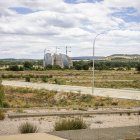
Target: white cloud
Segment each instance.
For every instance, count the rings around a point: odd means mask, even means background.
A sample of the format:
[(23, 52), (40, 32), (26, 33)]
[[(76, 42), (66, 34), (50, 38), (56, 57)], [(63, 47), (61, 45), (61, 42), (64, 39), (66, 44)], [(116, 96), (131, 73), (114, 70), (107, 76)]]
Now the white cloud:
[[(43, 53), (43, 49), (46, 47), (52, 51), (55, 51), (55, 46), (62, 46), (62, 52), (64, 52), (64, 46), (69, 45), (73, 46), (71, 55), (75, 56), (78, 55), (92, 55), (92, 42), (95, 34), (104, 31), (112, 30), (105, 35), (101, 35), (98, 39), (96, 43), (96, 55), (109, 55), (115, 53), (136, 53), (140, 52), (140, 43), (139, 39), (140, 33), (140, 23), (133, 21), (128, 23), (120, 17), (115, 17), (110, 13), (114, 13), (114, 8), (132, 7), (139, 12), (140, 6), (140, 2), (137, 0), (105, 0), (101, 2), (97, 3), (86, 3), (70, 4), (66, 3), (62, 0), (52, 0), (48, 1), (40, 0), (13, 0), (11, 3), (11, 0), (6, 0), (4, 1), (0, 1), (0, 58), (11, 57), (18, 57), (22, 58), (25, 57), (42, 58)], [(35, 12), (28, 14), (21, 14), (8, 8), (12, 7), (24, 7), (32, 9)]]

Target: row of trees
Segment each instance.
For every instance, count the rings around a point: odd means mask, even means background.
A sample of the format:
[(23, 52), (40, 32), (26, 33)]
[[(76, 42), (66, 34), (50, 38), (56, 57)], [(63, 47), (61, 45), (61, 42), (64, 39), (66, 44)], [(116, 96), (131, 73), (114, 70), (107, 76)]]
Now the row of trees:
[[(111, 70), (116, 68), (120, 69), (120, 70), (124, 68), (130, 70), (132, 68), (137, 68), (138, 71), (140, 68), (139, 69), (140, 65), (140, 61), (95, 61), (95, 69), (98, 70)], [(87, 70), (93, 66), (93, 62), (91, 61), (76, 61), (72, 64), (74, 64), (74, 69), (79, 70)]]
[(15, 59), (11, 60), (0, 60), (0, 66), (8, 66), (19, 65), (23, 65), (23, 63), (28, 62), (32, 63), (32, 65), (42, 66), (43, 65), (43, 61), (41, 60), (23, 60), (25, 59), (21, 60), (23, 59), (19, 60), (13, 60)]
[(23, 66), (15, 65), (10, 65), (8, 69), (7, 67), (7, 70), (16, 71), (21, 71), (28, 70), (32, 70), (33, 68), (33, 64), (34, 63), (27, 61), (23, 63)]
[[(116, 69), (121, 70), (125, 69), (124, 68), (128, 70), (130, 70), (132, 68), (137, 68), (138, 71), (140, 71), (140, 61), (95, 61), (95, 70), (110, 70), (118, 68)], [(33, 70), (45, 70), (42, 68), (38, 67), (34, 67), (34, 63), (30, 61), (26, 61), (25, 63), (24, 61), (22, 65), (10, 65), (7, 69), (7, 70), (16, 71)], [(64, 69), (68, 69), (85, 70), (89, 70), (93, 65), (92, 61), (74, 61), (73, 63), (73, 67), (69, 68), (67, 67), (62, 68)], [(57, 65), (51, 66), (53, 65), (49, 65), (44, 69), (47, 70), (56, 70), (63, 69), (59, 66)]]

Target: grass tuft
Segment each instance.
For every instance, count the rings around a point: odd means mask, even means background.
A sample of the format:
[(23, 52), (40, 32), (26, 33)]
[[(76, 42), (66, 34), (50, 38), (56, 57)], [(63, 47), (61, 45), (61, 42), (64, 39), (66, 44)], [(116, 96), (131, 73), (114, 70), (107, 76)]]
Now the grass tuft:
[(55, 123), (55, 129), (56, 131), (69, 130), (84, 129), (88, 128), (87, 127), (87, 126), (83, 120), (84, 119), (79, 118), (75, 118), (73, 119), (63, 119)]
[(4, 115), (3, 111), (0, 110), (0, 120), (4, 120), (5, 116), (5, 113)]
[(22, 123), (19, 127), (19, 131), (21, 134), (30, 133), (37, 133), (38, 131), (38, 127), (37, 126), (32, 124), (28, 122), (24, 122), (26, 123)]

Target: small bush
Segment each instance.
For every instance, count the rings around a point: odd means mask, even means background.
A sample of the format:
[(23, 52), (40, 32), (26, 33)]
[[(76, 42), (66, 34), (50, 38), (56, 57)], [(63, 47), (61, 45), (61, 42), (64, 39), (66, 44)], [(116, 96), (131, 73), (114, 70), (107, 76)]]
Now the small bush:
[(37, 133), (38, 131), (38, 130), (37, 126), (27, 122), (23, 123), (19, 126), (19, 131), (21, 134), (30, 133)]
[(43, 77), (42, 80), (43, 82), (47, 83), (48, 82), (48, 78), (47, 77)]
[(5, 116), (5, 115), (0, 109), (0, 120), (4, 120)]
[(10, 104), (8, 102), (4, 101), (3, 103), (3, 107), (6, 108), (10, 108)]
[(55, 84), (61, 85), (65, 85), (66, 83), (64, 80), (54, 79)]
[(60, 121), (55, 123), (55, 129), (56, 131), (67, 130), (71, 130), (82, 129), (86, 129), (87, 127), (88, 126), (84, 123), (83, 119), (79, 118), (74, 118), (76, 119), (64, 119)]
[(29, 76), (25, 78), (26, 83), (27, 82), (30, 82), (31, 81)]
[(1, 78), (0, 80), (0, 107), (3, 107), (4, 98), (5, 96), (4, 92), (4, 88), (1, 83), (2, 83)]

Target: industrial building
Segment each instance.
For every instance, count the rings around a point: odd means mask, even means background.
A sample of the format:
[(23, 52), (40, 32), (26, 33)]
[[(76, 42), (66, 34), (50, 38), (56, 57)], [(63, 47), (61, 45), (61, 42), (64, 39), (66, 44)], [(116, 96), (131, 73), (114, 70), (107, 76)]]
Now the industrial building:
[(55, 53), (53, 54), (49, 53), (45, 53), (44, 56), (44, 64), (43, 62), (44, 66), (45, 67), (49, 65), (58, 65), (62, 68), (66, 67), (70, 67), (69, 68), (73, 66), (72, 60), (70, 59), (71, 58), (64, 54), (59, 53), (61, 54), (57, 54)]

